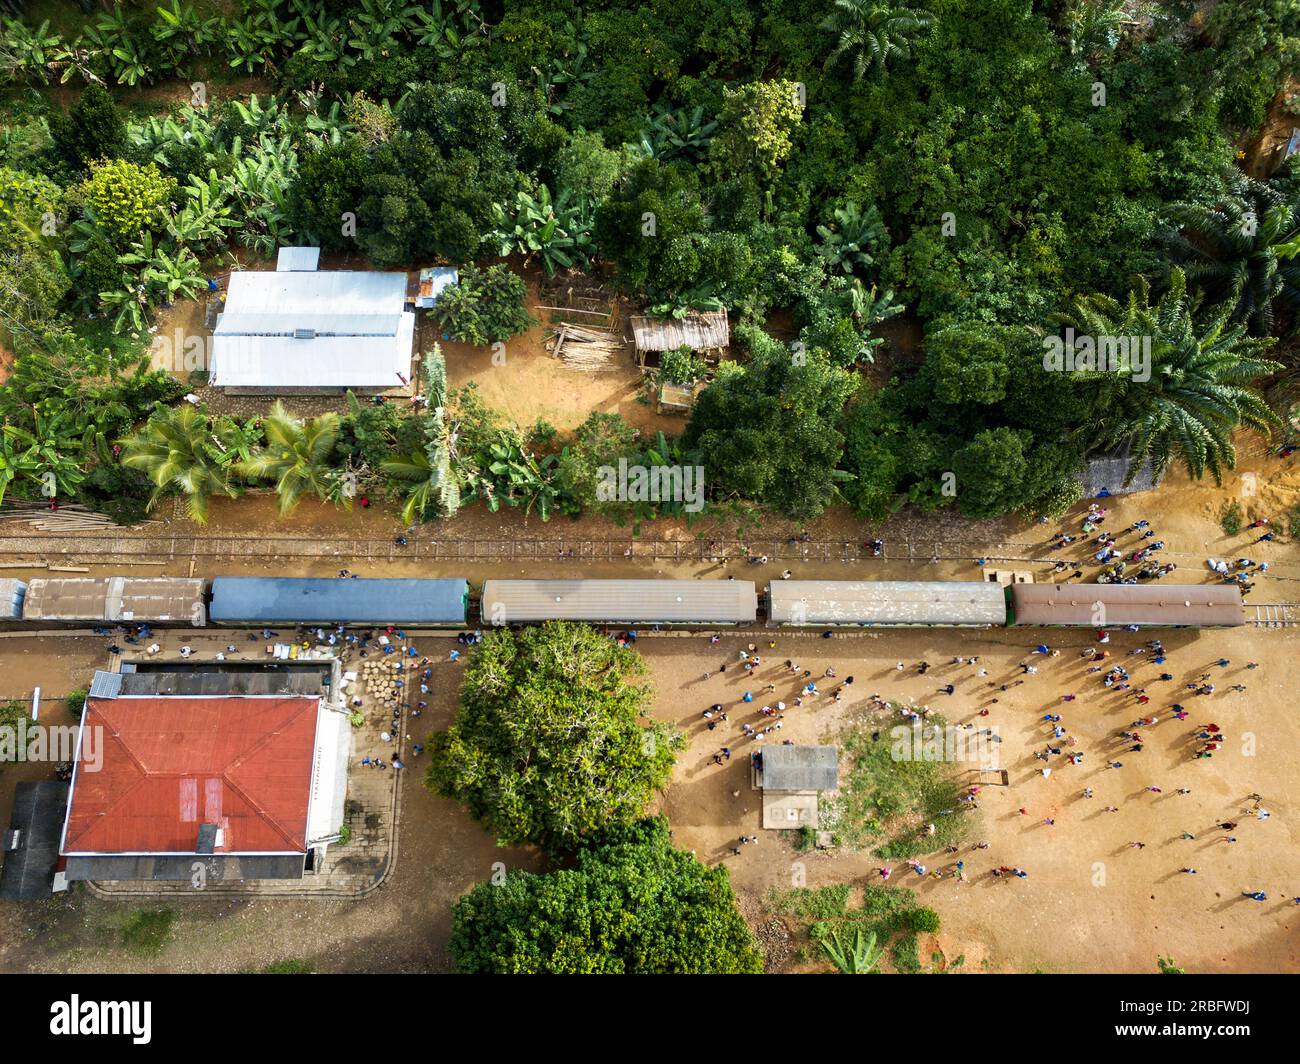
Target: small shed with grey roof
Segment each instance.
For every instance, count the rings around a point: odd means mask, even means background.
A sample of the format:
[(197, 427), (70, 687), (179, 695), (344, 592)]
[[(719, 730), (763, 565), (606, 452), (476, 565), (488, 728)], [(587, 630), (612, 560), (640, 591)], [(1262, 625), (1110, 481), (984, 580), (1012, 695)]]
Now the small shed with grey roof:
[(489, 580), (485, 581), (482, 599), (482, 618), (486, 625), (501, 626), (559, 620), (628, 625), (690, 624), (709, 625), (753, 624), (757, 611), (757, 594), (754, 582), (734, 580)]
[(1006, 592), (996, 583), (979, 582), (824, 581), (773, 580), (768, 587), (768, 624), (781, 627), (886, 626), (1003, 626), (1006, 622)]
[(821, 793), (835, 791), (838, 787), (838, 749), (831, 745), (780, 745), (764, 745), (752, 755), (753, 785), (763, 791), (763, 827), (771, 829), (814, 828), (818, 826), (818, 798)]
[(1158, 484), (1150, 461), (1146, 460), (1138, 468), (1131, 483), (1125, 484), (1131, 460), (1130, 447), (1126, 444), (1114, 450), (1105, 452), (1095, 452), (1087, 456), (1085, 466), (1080, 476), (1084, 491), (1083, 498), (1096, 498), (1130, 494), (1154, 489)]

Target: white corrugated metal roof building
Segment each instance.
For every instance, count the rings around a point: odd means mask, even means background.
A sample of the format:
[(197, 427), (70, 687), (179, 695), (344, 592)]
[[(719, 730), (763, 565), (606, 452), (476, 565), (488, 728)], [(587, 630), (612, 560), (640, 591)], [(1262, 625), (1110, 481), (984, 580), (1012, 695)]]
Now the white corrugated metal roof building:
[(410, 379), (415, 322), (414, 312), (407, 310), (407, 279), (404, 273), (345, 271), (315, 272), (291, 256), (274, 271), (243, 271), (230, 274), (225, 307), (214, 328), (211, 370), (211, 382), (222, 389), (271, 394), (306, 394), (323, 391), (385, 391), (404, 388)]

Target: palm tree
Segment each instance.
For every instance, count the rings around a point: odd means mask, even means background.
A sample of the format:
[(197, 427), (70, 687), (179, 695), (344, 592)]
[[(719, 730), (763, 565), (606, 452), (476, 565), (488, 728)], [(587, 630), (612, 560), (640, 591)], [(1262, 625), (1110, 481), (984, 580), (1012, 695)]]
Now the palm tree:
[(1231, 324), (1232, 306), (1224, 303), (1204, 325), (1196, 322), (1197, 301), (1188, 297), (1186, 277), (1177, 267), (1171, 271), (1169, 288), (1155, 305), (1150, 304), (1150, 286), (1143, 278), (1123, 306), (1110, 297), (1095, 295), (1077, 298), (1068, 311), (1055, 317), (1058, 322), (1094, 339), (1129, 337), (1150, 339), (1150, 377), (1134, 372), (1134, 365), (1077, 371), (1074, 378), (1095, 384), (1092, 445), (1106, 450), (1130, 443), (1130, 463), (1125, 483), (1130, 483), (1147, 459), (1157, 480), (1176, 456), (1195, 479), (1208, 469), (1218, 484), (1224, 471), (1235, 467), (1234, 430), (1243, 425), (1267, 433), (1280, 422), (1250, 383), (1281, 368), (1280, 364), (1257, 356), (1274, 341), (1249, 337), (1243, 324)]
[(174, 489), (186, 495), (189, 515), (196, 523), (206, 524), (208, 517), (208, 499), (215, 494), (235, 498), (238, 494), (230, 479), (224, 460), (222, 430), (219, 425), (211, 425), (207, 416), (188, 404), (173, 408), (159, 408), (136, 434), (122, 441), (122, 465), (145, 473), (156, 486), (148, 502), (150, 509), (166, 491)]
[(929, 13), (915, 9), (867, 0), (835, 0), (835, 10), (822, 23), (821, 29), (837, 34), (837, 42), (826, 63), (827, 70), (847, 54), (853, 57), (854, 80), (860, 80), (870, 71), (883, 78), (890, 57), (906, 58), (910, 56), (911, 38), (931, 24), (933, 19)]
[(883, 949), (877, 945), (877, 936), (875, 932), (864, 932), (860, 926), (853, 931), (851, 942), (847, 947), (841, 939), (839, 928), (832, 929), (820, 941), (821, 946), (839, 972), (846, 974), (869, 974), (875, 969), (883, 953)]
[(340, 430), (340, 416), (332, 411), (304, 421), (290, 414), (278, 399), (264, 420), (263, 427), (268, 444), (246, 460), (235, 462), (235, 468), (241, 476), (251, 479), (273, 479), (279, 500), (279, 512), (282, 517), (292, 513), (305, 494), (313, 494), (322, 500), (351, 502), (341, 495), (331, 458)]
[(1089, 58), (1101, 52), (1113, 50), (1118, 42), (1127, 18), (1124, 0), (1075, 0), (1064, 14), (1064, 20), (1068, 31), (1071, 54)]
[(1231, 322), (1245, 322), (1254, 336), (1267, 336), (1273, 332), (1275, 309), (1279, 304), (1292, 312), (1288, 333), (1298, 324), (1294, 312), (1300, 309), (1300, 214), (1300, 203), (1289, 201), (1277, 188), (1244, 175), (1233, 169), (1225, 177), (1228, 195), (1213, 208), (1191, 203), (1173, 204), (1168, 211), (1172, 225), (1158, 236), (1192, 283), (1202, 287), (1213, 301), (1232, 301)]

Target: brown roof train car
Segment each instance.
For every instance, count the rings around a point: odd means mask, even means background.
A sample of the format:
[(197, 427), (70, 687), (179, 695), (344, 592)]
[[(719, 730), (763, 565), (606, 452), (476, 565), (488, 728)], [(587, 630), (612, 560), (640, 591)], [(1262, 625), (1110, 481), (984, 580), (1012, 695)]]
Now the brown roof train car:
[(1241, 590), (1234, 585), (1112, 584), (1050, 584), (1028, 583), (1011, 585), (1011, 624), (1018, 626), (1063, 626), (1102, 627), (1136, 625), (1155, 627), (1217, 627), (1240, 626), (1246, 622)]

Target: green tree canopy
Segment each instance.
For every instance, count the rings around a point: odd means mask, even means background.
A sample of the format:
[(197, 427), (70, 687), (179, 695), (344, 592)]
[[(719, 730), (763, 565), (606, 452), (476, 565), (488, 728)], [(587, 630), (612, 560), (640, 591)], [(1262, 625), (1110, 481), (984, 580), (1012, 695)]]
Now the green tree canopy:
[(757, 974), (764, 967), (754, 937), (738, 910), (726, 868), (704, 866), (695, 856), (673, 847), (665, 820), (647, 819), (612, 833), (606, 840), (577, 854), (575, 866), (542, 874), (510, 872), (502, 884), (480, 883), (454, 906), (451, 949), (459, 971), (468, 973), (661, 974)]
[[(641, 657), (588, 626), (554, 622), (536, 628), (489, 631), (472, 653), (461, 687), (459, 715), (451, 728), (432, 737), (426, 785), (438, 794), (464, 802), (504, 844), (535, 843), (552, 852), (568, 851), (612, 827), (637, 820), (670, 774), (683, 738), (668, 725), (644, 722), (651, 696), (650, 685), (639, 682), (644, 669)], [(509, 624), (509, 616), (485, 620)]]
[(722, 363), (717, 375), (696, 402), (683, 441), (687, 448), (697, 448), (711, 495), (737, 495), (799, 520), (818, 516), (834, 498), (843, 438), (840, 431), (844, 406), (857, 390), (857, 378), (832, 364), (820, 350), (792, 351), (754, 327), (740, 326), (735, 332), (751, 345), (752, 359), (748, 364)]

